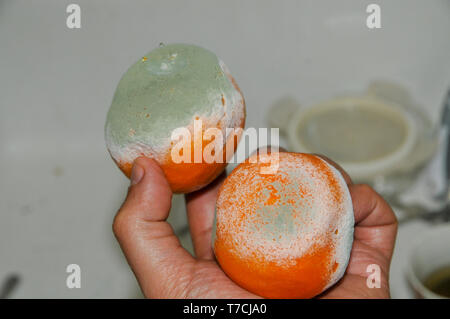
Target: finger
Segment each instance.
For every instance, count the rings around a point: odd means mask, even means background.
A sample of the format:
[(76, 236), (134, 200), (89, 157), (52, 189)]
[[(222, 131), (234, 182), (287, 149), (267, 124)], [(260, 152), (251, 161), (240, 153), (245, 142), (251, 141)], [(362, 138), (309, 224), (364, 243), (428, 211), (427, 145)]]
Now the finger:
[(219, 189), (226, 176), (224, 171), (216, 180), (206, 187), (198, 191), (192, 193), (186, 194), (185, 198), (186, 202), (188, 221), (195, 254), (199, 259), (213, 259), (213, 253), (211, 241), (217, 195)]
[(136, 160), (133, 167), (131, 177), (131, 184), (125, 201), (114, 220), (113, 229), (123, 251), (143, 291), (146, 296), (157, 297), (167, 295), (167, 290), (182, 286), (180, 280), (185, 279), (183, 275), (192, 265), (195, 260), (181, 245), (172, 228), (166, 221), (170, 210), (172, 193), (164, 174), (157, 164), (153, 160), (141, 157)]
[(385, 200), (375, 191), (370, 186), (363, 184), (350, 185), (349, 188), (352, 199), (355, 218), (355, 239), (381, 251), (385, 257), (391, 258), (393, 252), (397, 230), (397, 220), (393, 211)]

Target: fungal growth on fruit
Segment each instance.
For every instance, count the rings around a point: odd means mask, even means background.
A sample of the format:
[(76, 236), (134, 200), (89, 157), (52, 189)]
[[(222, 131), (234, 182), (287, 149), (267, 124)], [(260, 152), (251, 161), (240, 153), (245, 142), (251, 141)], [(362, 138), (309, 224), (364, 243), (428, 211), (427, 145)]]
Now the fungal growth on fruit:
[[(235, 150), (239, 136), (226, 136), (226, 128), (243, 128), (245, 121), (245, 103), (242, 93), (224, 63), (213, 53), (196, 45), (179, 44), (162, 45), (142, 57), (130, 67), (120, 80), (107, 116), (105, 128), (105, 136), (107, 147), (113, 159), (129, 178), (133, 162), (137, 157), (142, 156), (153, 158), (160, 164), (173, 191), (179, 193), (191, 192), (205, 186), (221, 173), (226, 166), (226, 159), (232, 156)], [(204, 160), (178, 163), (173, 161), (170, 151), (178, 141), (172, 141), (172, 134), (176, 129), (185, 128), (192, 134), (183, 143), (187, 142), (194, 158), (194, 145), (199, 145), (202, 150), (211, 141), (204, 138), (202, 134), (194, 136), (194, 122), (197, 120), (202, 122), (201, 133), (210, 128), (218, 128), (224, 136), (222, 144), (224, 160), (211, 163)], [(225, 147), (230, 143), (234, 143), (231, 147)]]
[[(317, 156), (307, 154), (279, 152), (279, 168), (275, 174), (262, 174), (260, 169), (264, 159), (255, 160), (251, 157), (237, 167), (225, 180), (219, 191), (216, 207), (215, 229), (213, 233), (213, 246), (216, 257), (222, 269), (231, 279), (244, 288), (262, 297), (275, 298), (312, 298), (334, 284), (343, 276), (349, 260), (353, 239), (354, 218), (351, 198), (346, 182), (338, 170)], [(271, 156), (268, 154), (254, 156)]]

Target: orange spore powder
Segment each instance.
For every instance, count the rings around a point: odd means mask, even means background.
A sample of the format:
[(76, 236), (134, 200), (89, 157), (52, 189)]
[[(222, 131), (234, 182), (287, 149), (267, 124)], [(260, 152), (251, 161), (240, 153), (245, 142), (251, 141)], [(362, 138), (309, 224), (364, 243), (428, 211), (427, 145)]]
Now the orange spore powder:
[[(231, 133), (221, 151), (220, 162), (207, 163), (203, 157), (200, 163), (194, 163), (195, 142), (193, 139), (189, 148), (191, 150), (190, 163), (175, 163), (172, 159), (171, 154), (172, 148), (169, 149), (164, 157), (164, 161), (160, 165), (164, 173), (171, 188), (174, 193), (185, 193), (197, 190), (213, 181), (217, 176), (221, 174), (227, 165), (227, 160), (229, 160), (236, 150), (241, 134), (233, 135)], [(120, 162), (116, 164), (126, 176), (130, 179), (133, 163), (127, 162)], [(208, 145), (213, 141), (203, 139), (204, 129), (200, 137), (202, 141), (199, 141), (203, 153)], [(239, 127), (242, 129), (245, 125), (245, 112)], [(220, 128), (220, 124), (216, 124), (217, 128)]]
[(224, 272), (235, 282), (247, 290), (263, 297), (272, 298), (310, 298), (319, 294), (328, 286), (339, 266), (336, 254), (338, 236), (337, 229), (341, 223), (342, 218), (348, 211), (343, 199), (349, 194), (344, 192), (345, 186), (328, 164), (316, 156), (305, 154), (279, 152), (279, 170), (274, 174), (261, 174), (260, 168), (268, 164), (252, 163), (248, 159), (234, 170), (223, 184), (219, 192), (216, 210), (216, 228), (214, 246), (215, 255)]

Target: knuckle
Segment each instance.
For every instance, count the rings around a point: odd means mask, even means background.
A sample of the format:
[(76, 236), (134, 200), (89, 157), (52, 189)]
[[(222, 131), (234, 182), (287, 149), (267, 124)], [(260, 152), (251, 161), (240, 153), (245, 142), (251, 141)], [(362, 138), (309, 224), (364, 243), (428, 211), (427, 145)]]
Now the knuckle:
[(120, 238), (124, 236), (127, 231), (129, 224), (128, 218), (126, 216), (122, 210), (120, 210), (116, 215), (114, 219), (112, 227), (114, 235), (118, 238)]
[(378, 197), (379, 196), (378, 194), (370, 185), (366, 184), (358, 184), (357, 186), (362, 193), (370, 196), (374, 196)]
[(375, 190), (369, 185), (367, 184), (358, 184), (356, 186), (361, 195), (368, 199), (372, 199), (374, 201), (374, 205), (379, 207), (384, 213), (385, 214), (389, 215), (390, 219), (389, 218), (389, 223), (397, 228), (398, 226), (398, 220), (390, 204)]

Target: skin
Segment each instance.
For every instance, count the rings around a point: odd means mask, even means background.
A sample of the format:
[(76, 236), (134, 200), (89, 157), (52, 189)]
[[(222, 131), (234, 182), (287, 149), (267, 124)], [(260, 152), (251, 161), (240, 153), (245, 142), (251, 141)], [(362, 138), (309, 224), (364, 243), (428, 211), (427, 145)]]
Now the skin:
[[(134, 163), (129, 191), (125, 201), (114, 219), (113, 230), (145, 296), (149, 298), (260, 298), (235, 284), (227, 277), (215, 260), (211, 245), (211, 236), (217, 192), (226, 175), (221, 175), (212, 183), (203, 189), (186, 195), (186, 202), (189, 225), (195, 253), (195, 257), (182, 247), (170, 224), (166, 222), (171, 206), (172, 192), (162, 170), (155, 161), (140, 156)], [(388, 276), (397, 230), (397, 220), (392, 210), (383, 198), (367, 185), (361, 184), (353, 184), (348, 174), (334, 162), (322, 156), (327, 161), (341, 171), (348, 185), (354, 206), (355, 222), (354, 241), (349, 264), (343, 278), (335, 285), (317, 297), (320, 298), (390, 298)], [(381, 269), (381, 288), (368, 288), (366, 284), (368, 274), (366, 270), (369, 264), (378, 264)]]

